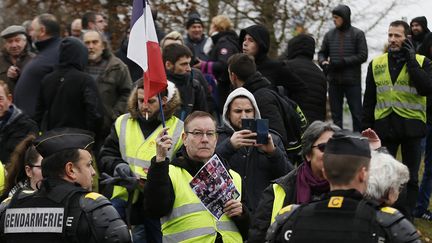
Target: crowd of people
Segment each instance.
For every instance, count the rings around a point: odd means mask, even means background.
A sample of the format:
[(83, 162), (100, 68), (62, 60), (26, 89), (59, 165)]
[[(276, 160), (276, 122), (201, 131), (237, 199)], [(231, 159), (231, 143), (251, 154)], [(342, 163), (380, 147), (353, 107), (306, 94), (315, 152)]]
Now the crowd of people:
[[(370, 62), (367, 70), (366, 85), (362, 103), (361, 66), (368, 58), (368, 48), (364, 32), (351, 25), (351, 9), (345, 5), (339, 5), (331, 11), (335, 27), (326, 32), (315, 62), (315, 38), (304, 30), (289, 40), (286, 52), (277, 60), (270, 57), (270, 32), (264, 25), (251, 25), (237, 32), (229, 17), (220, 14), (211, 19), (208, 34), (198, 12), (190, 13), (185, 24), (185, 37), (178, 30), (166, 34), (155, 24), (167, 80), (167, 88), (158, 95), (146, 98), (142, 69), (127, 57), (129, 29), (119, 49), (113, 52), (110, 47), (110, 34), (106, 32), (107, 20), (101, 12), (87, 12), (70, 24), (67, 37), (63, 37), (57, 17), (47, 13), (36, 16), (28, 25), (10, 25), (0, 33), (4, 43), (0, 59), (0, 196), (0, 242), (314, 242), (421, 242), (413, 223), (415, 217), (432, 222), (432, 213), (428, 210), (432, 181), (432, 109), (429, 97), (432, 93), (432, 35), (423, 16), (412, 19), (410, 24), (398, 19), (390, 23), (385, 51)], [(229, 187), (236, 189), (221, 206), (223, 216), (215, 217), (202, 200), (192, 188), (193, 179), (216, 154), (229, 175)], [(343, 107), (345, 97), (352, 115), (353, 131), (343, 129)], [(308, 126), (300, 128), (283, 118), (301, 113)], [(268, 127), (245, 127), (244, 119), (268, 122)], [(424, 173), (420, 187), (418, 177), (424, 139)], [(301, 136), (298, 148), (292, 150), (293, 128)], [(332, 121), (326, 119), (327, 98)], [(402, 162), (395, 160), (400, 147)]]

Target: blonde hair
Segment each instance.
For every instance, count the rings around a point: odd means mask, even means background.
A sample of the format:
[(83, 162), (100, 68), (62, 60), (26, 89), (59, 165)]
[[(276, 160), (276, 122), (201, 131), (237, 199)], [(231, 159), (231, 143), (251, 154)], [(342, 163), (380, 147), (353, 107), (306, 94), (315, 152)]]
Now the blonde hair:
[(230, 30), (233, 28), (233, 25), (231, 21), (227, 16), (223, 15), (218, 15), (212, 18), (212, 24), (213, 24), (216, 31), (220, 32)]
[(160, 45), (160, 46), (162, 49), (166, 46), (165, 44), (167, 40), (180, 41), (181, 43), (179, 44), (184, 45), (184, 41), (182, 35), (177, 31), (173, 31), (169, 33), (161, 40)]

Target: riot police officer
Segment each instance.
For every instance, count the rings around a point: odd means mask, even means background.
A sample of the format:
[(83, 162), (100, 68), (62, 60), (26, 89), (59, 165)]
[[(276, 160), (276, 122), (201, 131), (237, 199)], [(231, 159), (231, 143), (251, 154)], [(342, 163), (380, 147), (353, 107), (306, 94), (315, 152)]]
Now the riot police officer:
[(100, 194), (92, 192), (92, 178), (95, 174), (92, 164), (92, 158), (89, 148), (94, 142), (93, 137), (84, 130), (66, 128), (49, 131), (35, 140), (34, 145), (43, 158), (42, 165), (43, 178), (38, 191), (19, 191), (11, 198), (6, 199), (0, 206), (0, 242), (23, 242), (131, 242), (130, 236), (127, 227), (109, 201)]
[(366, 191), (369, 165), (371, 156), (368, 140), (343, 131), (334, 134), (326, 144), (323, 160), (324, 166), (324, 174), (329, 182), (331, 191), (324, 199), (303, 205), (290, 205), (282, 209), (276, 219), (275, 223), (269, 228), (266, 238), (267, 242), (382, 242), (421, 242), (414, 226), (396, 209), (389, 207), (381, 208), (378, 203), (364, 199), (362, 194)]

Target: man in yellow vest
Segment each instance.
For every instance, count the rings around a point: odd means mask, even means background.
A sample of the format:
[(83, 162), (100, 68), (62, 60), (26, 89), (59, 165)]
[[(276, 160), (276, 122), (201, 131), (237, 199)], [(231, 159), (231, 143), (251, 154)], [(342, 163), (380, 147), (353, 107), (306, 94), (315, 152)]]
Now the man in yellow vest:
[(420, 140), (426, 135), (426, 96), (432, 93), (432, 75), (430, 71), (431, 65), (430, 60), (420, 55), (416, 55), (415, 48), (408, 36), (410, 30), (408, 24), (403, 21), (395, 21), (390, 24), (388, 32), (388, 52), (373, 59), (368, 68), (363, 105), (363, 114), (362, 123), (363, 129), (373, 128), (381, 139), (383, 144), (395, 158), (400, 144), (401, 145), (402, 161), (409, 168), (410, 176), (405, 193), (404, 191), (395, 205), (408, 219), (412, 219), (412, 212), (415, 206), (418, 192), (418, 171), (421, 158)]
[[(136, 225), (133, 230), (134, 242), (141, 242), (140, 239), (147, 238), (149, 242), (161, 242), (160, 224), (158, 220), (152, 220), (145, 217), (140, 210), (142, 198), (139, 189), (147, 179), (147, 172), (150, 165), (151, 158), (156, 155), (156, 150), (155, 141), (158, 134), (163, 130), (158, 98), (156, 96), (148, 98), (148, 103), (144, 105), (144, 91), (142, 78), (140, 79), (130, 95), (128, 103), (128, 109), (129, 113), (124, 114), (117, 118), (102, 148), (98, 165), (101, 173), (105, 173), (112, 177), (121, 179), (120, 184), (125, 187), (114, 186), (111, 199), (113, 204), (119, 212), (122, 217), (127, 219), (131, 224)], [(172, 159), (177, 151), (181, 147), (182, 143), (180, 137), (183, 131), (183, 122), (173, 115), (180, 105), (180, 99), (178, 91), (173, 83), (169, 82), (167, 90), (161, 93), (162, 99), (162, 104), (167, 131), (166, 129), (167, 134), (173, 138), (173, 145), (167, 156)], [(132, 212), (129, 211), (131, 217), (126, 216), (126, 209), (129, 204), (136, 205), (132, 207)]]
[[(206, 243), (221, 242), (236, 243), (245, 241), (249, 224), (249, 214), (240, 200), (241, 196), (237, 199), (230, 199), (224, 204), (222, 216), (218, 219), (211, 214), (191, 188), (190, 183), (193, 178), (209, 159), (214, 156), (217, 139), (215, 119), (208, 113), (200, 111), (196, 111), (187, 116), (184, 122), (185, 131), (182, 135), (184, 147), (182, 154), (170, 163), (168, 157), (170, 149), (173, 145), (173, 139), (162, 131), (157, 138), (157, 155), (152, 158), (152, 163), (148, 175), (148, 179), (144, 189), (144, 210), (153, 216), (161, 218), (163, 242), (201, 242)], [(241, 176), (228, 168), (228, 164), (224, 163), (235, 186), (242, 196)]]

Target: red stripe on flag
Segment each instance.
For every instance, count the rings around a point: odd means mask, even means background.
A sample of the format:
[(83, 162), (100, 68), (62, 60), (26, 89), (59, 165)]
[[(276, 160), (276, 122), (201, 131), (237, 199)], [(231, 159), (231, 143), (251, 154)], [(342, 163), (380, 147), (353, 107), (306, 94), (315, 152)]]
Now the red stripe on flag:
[(144, 102), (147, 103), (148, 99), (152, 97), (165, 90), (167, 86), (167, 80), (165, 71), (162, 59), (161, 51), (159, 46), (157, 42), (147, 41), (146, 45), (147, 49), (147, 58), (148, 68), (144, 75)]

